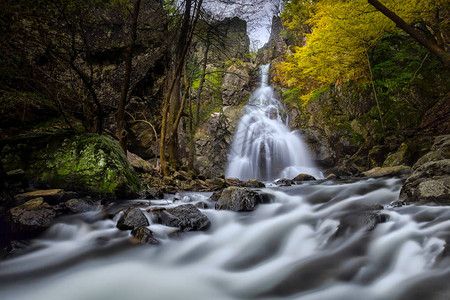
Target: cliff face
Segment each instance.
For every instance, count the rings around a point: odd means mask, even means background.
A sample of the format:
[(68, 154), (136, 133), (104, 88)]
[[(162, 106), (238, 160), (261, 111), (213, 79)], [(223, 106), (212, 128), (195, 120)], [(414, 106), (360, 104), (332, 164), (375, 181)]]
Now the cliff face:
[(283, 56), (289, 44), (289, 40), (283, 37), (282, 33), (283, 29), (283, 24), (281, 18), (278, 16), (273, 16), (272, 21), (271, 29), (271, 33), (268, 41), (258, 52), (257, 59), (256, 57), (257, 64), (266, 64), (274, 60), (279, 61)]

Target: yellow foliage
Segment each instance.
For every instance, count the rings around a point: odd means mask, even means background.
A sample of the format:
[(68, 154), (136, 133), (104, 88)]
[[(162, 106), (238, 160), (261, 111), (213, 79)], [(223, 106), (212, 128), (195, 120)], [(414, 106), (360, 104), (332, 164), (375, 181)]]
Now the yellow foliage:
[[(395, 24), (389, 19), (380, 13), (365, 0), (321, 0), (311, 1), (291, 0), (286, 2), (285, 8), (282, 14), (287, 29), (306, 37), (306, 45), (294, 46), (281, 64), (276, 67), (276, 78), (289, 88), (294, 88), (301, 91), (303, 101), (307, 101), (315, 90), (320, 89), (338, 81), (344, 82), (348, 80), (361, 81), (368, 81), (368, 54), (370, 50), (382, 36), (395, 30)], [(427, 1), (423, 0), (384, 0), (383, 3), (406, 21), (423, 20), (431, 17), (436, 8), (446, 5), (448, 0)], [(306, 25), (308, 30), (304, 30)]]

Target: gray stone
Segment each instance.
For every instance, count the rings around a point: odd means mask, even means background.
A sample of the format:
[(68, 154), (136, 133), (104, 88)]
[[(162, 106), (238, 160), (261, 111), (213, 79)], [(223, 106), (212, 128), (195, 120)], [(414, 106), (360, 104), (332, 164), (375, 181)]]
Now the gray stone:
[(208, 229), (211, 223), (209, 219), (203, 214), (202, 214), (198, 208), (191, 204), (186, 204), (163, 210), (157, 210), (152, 212), (153, 220), (157, 223), (172, 227), (178, 227), (181, 232), (204, 230)]
[(261, 202), (260, 196), (257, 192), (243, 188), (234, 187), (230, 187), (222, 191), (219, 199), (216, 204), (216, 209), (222, 209), (236, 211), (251, 211), (256, 208), (257, 204)]
[(12, 221), (11, 226), (11, 231), (18, 233), (37, 233), (42, 231), (50, 226), (54, 222), (56, 215), (54, 211), (50, 205), (46, 203), (42, 197), (30, 200), (23, 204), (17, 207), (10, 209), (9, 213)]
[(143, 244), (158, 245), (161, 243), (158, 240), (154, 238), (153, 233), (151, 230), (144, 226), (143, 226), (136, 228), (131, 231), (132, 236), (139, 242)]
[(120, 230), (131, 230), (138, 227), (145, 226), (149, 226), (149, 223), (146, 217), (142, 211), (138, 208), (130, 208), (126, 211), (125, 211), (118, 221), (117, 226)]

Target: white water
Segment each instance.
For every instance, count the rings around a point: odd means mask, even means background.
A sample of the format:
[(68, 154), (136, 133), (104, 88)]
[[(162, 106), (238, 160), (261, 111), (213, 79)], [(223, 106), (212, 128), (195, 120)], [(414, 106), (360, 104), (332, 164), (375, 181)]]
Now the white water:
[(290, 131), (287, 125), (288, 121), (285, 115), (283, 106), (277, 98), (273, 89), (269, 84), (269, 65), (260, 66), (261, 85), (251, 96), (245, 108), (245, 113), (239, 123), (228, 158), (228, 166), (225, 173), (226, 177), (231, 177), (246, 180), (250, 179), (271, 180), (279, 178), (287, 178), (292, 179), (300, 173), (309, 174), (317, 178), (323, 178), (321, 172), (316, 169), (305, 146), (297, 132)]
[[(114, 220), (102, 220), (97, 212), (87, 213), (55, 225), (33, 244), (36, 250), (30, 253), (0, 262), (0, 300), (51, 300), (188, 299), (205, 300), (228, 299), (386, 300), (393, 299), (441, 300), (450, 299), (450, 256), (441, 257), (446, 240), (450, 239), (450, 207), (430, 206), (407, 206), (393, 209), (388, 204), (398, 198), (401, 183), (399, 179), (370, 179), (351, 183), (305, 183), (298, 186), (262, 189), (273, 197), (273, 203), (260, 205), (255, 212), (239, 213), (227, 211), (201, 210), (210, 218), (212, 225), (208, 231), (188, 233), (179, 239), (169, 239), (166, 234), (171, 229), (153, 224), (149, 226), (162, 242), (160, 246), (133, 246), (128, 241), (129, 232), (116, 230)], [(364, 227), (346, 232), (336, 238), (332, 237), (338, 229), (343, 215), (353, 215), (359, 208), (378, 203), (385, 204), (383, 212), (391, 218), (368, 233)], [(187, 198), (205, 201), (209, 194), (190, 193)]]

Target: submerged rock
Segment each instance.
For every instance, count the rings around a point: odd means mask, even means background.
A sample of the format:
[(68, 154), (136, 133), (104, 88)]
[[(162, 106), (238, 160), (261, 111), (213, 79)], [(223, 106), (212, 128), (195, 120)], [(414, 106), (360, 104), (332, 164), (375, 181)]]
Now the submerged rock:
[(316, 178), (315, 177), (308, 174), (300, 174), (298, 175), (292, 180), (297, 181), (309, 181), (316, 180)]
[(257, 204), (261, 202), (260, 196), (257, 192), (243, 188), (234, 187), (230, 187), (224, 190), (223, 190), (216, 204), (216, 209), (222, 209), (236, 211), (252, 211), (256, 208)]
[(143, 226), (136, 228), (131, 231), (132, 236), (138, 241), (143, 244), (159, 245), (161, 243), (156, 239), (154, 238), (153, 233), (151, 230), (144, 226)]
[(191, 204), (186, 204), (163, 210), (157, 210), (152, 212), (153, 218), (155, 222), (161, 224), (172, 227), (178, 227), (181, 232), (204, 230), (208, 229), (211, 223), (209, 219), (203, 214), (202, 214), (198, 208)]
[(336, 237), (342, 236), (348, 233), (354, 232), (360, 229), (364, 228), (368, 231), (374, 230), (378, 224), (387, 222), (389, 219), (389, 215), (381, 213), (379, 210), (384, 208), (381, 206), (379, 207), (368, 207), (364, 209), (353, 211), (341, 217), (340, 222), (338, 229), (334, 235)]
[(149, 223), (146, 217), (142, 211), (138, 208), (130, 208), (126, 211), (125, 211), (118, 221), (117, 226), (118, 229), (123, 230), (132, 230), (138, 227), (145, 226), (149, 226)]
[(56, 214), (52, 208), (48, 203), (44, 202), (44, 200), (41, 196), (40, 198), (32, 199), (21, 205), (13, 208), (9, 210), (9, 214), (11, 219), (11, 228), (12, 232), (19, 233), (37, 233), (42, 231), (50, 226), (56, 218)]

